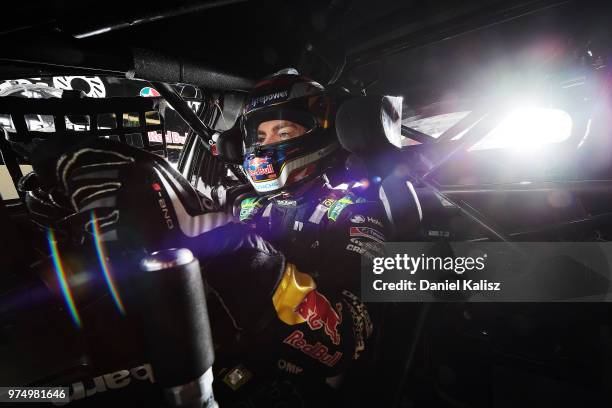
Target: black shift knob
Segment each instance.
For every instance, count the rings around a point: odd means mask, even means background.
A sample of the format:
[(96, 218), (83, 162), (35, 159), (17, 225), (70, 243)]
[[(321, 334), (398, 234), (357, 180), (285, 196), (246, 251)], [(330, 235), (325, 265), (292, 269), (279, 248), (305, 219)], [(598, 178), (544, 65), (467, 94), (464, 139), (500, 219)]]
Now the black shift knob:
[(140, 296), (142, 311), (142, 322), (145, 333), (147, 353), (157, 382), (163, 387), (168, 401), (175, 406), (215, 406), (212, 391), (212, 365), (214, 361), (214, 352), (203, 283), (198, 261), (188, 249), (170, 249), (153, 253), (142, 260), (140, 266), (142, 273), (140, 278), (142, 283)]

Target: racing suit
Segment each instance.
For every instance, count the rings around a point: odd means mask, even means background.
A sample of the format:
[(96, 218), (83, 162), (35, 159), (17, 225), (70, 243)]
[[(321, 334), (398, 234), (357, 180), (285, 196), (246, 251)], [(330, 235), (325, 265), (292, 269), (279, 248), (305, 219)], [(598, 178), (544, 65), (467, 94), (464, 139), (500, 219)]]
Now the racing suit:
[(358, 297), (360, 290), (360, 255), (373, 257), (381, 252), (387, 228), (382, 216), (382, 209), (377, 202), (367, 201), (351, 191), (330, 189), (317, 179), (318, 183), (296, 197), (286, 194), (265, 197), (257, 196), (243, 198), (239, 206), (239, 219), (276, 248), (284, 255), (286, 262), (282, 277), (271, 297), (275, 317), (267, 323), (266, 334), (259, 338), (257, 348), (265, 350), (264, 359), (248, 358), (257, 365), (273, 364), (278, 369), (292, 374), (330, 377), (339, 373), (362, 354), (373, 329), (373, 322), (365, 306)]

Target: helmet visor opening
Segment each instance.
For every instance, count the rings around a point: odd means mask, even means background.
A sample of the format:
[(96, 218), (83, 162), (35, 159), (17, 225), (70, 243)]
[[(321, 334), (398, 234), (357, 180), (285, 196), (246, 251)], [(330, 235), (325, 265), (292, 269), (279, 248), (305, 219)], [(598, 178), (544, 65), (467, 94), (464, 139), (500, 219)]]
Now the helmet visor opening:
[(258, 112), (248, 116), (245, 121), (245, 147), (248, 149), (258, 146), (270, 146), (282, 143), (305, 135), (317, 126), (317, 121), (310, 113), (285, 109), (276, 109), (263, 112)]

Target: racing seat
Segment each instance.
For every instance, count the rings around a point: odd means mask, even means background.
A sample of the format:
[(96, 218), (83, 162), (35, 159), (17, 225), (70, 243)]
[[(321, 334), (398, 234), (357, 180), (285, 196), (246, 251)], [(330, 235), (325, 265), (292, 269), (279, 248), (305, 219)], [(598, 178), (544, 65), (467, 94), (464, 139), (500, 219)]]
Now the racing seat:
[[(435, 212), (430, 209), (438, 207), (440, 202), (431, 192), (414, 186), (406, 167), (402, 166), (400, 154), (401, 139), (401, 98), (382, 96), (367, 96), (346, 101), (339, 109), (336, 119), (336, 131), (341, 147), (355, 155), (365, 163), (370, 181), (380, 177), (380, 182), (370, 198), (380, 200), (392, 229), (389, 241), (410, 241), (417, 237), (425, 219), (435, 218)], [(383, 307), (381, 325), (372, 340), (373, 348), (370, 361), (366, 362), (365, 371), (379, 373), (374, 380), (377, 384), (365, 383), (357, 376), (350, 378), (348, 389), (390, 389), (394, 391), (374, 397), (366, 392), (358, 397), (373, 405), (388, 406), (395, 404), (395, 389), (401, 389), (403, 373), (411, 359), (409, 350), (413, 349), (420, 337), (413, 332), (422, 314), (427, 313), (427, 309), (413, 304), (399, 304), (393, 305), (385, 303)], [(397, 356), (405, 356), (405, 360)]]
[(401, 165), (399, 154), (401, 143), (401, 113), (402, 101), (401, 97), (377, 96), (369, 96), (350, 99), (340, 106), (336, 119), (336, 130), (340, 143), (344, 149), (352, 153), (364, 162), (371, 180), (379, 177), (381, 181), (378, 189), (371, 198), (381, 200), (389, 222), (393, 228), (391, 240), (397, 240), (411, 236), (418, 230), (423, 218), (423, 210), (416, 191), (411, 181), (409, 174)]

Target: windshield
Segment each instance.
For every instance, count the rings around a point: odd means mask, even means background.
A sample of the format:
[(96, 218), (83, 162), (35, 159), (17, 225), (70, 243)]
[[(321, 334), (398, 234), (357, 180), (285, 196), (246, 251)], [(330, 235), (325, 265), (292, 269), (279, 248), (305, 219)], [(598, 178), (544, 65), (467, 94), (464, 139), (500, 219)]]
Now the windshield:
[[(561, 109), (538, 107), (520, 107), (510, 111), (491, 131), (478, 142), (468, 149), (474, 151), (496, 149), (532, 149), (540, 146), (563, 142), (569, 138), (572, 132), (573, 122), (569, 113)], [(469, 115), (472, 111), (458, 111), (425, 117), (418, 115), (407, 118), (402, 121), (403, 125), (436, 139)], [(474, 122), (452, 138), (452, 141), (459, 140), (473, 128), (478, 121)], [(421, 143), (404, 136), (402, 142), (403, 146), (407, 146)]]

